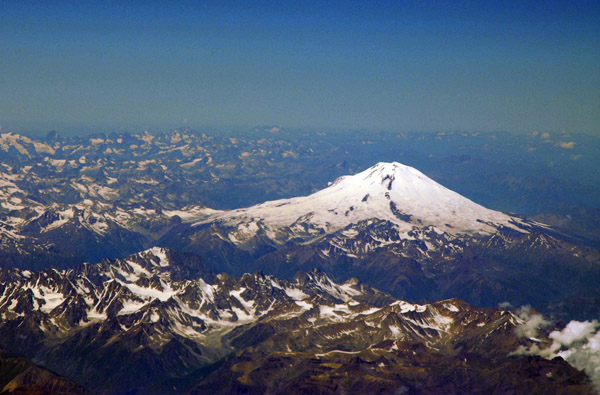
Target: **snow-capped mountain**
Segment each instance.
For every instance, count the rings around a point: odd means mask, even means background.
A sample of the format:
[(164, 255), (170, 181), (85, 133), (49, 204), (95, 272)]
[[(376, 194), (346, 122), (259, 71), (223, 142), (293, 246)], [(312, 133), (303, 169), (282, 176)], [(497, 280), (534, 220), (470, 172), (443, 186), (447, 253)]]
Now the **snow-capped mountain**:
[[(508, 301), (517, 305), (530, 303), (541, 309), (550, 302), (578, 294), (594, 294), (596, 286), (588, 279), (600, 280), (599, 251), (573, 244), (571, 239), (538, 222), (488, 209), (442, 186), (415, 169), (396, 163), (380, 163), (362, 172), (339, 178), (327, 187), (308, 196), (272, 201), (242, 209), (223, 211), (200, 208), (159, 240), (159, 245), (196, 253), (214, 265), (235, 274), (258, 270), (282, 277), (292, 276), (297, 271), (321, 268), (340, 281), (355, 277), (396, 296), (413, 300), (434, 300), (458, 296), (471, 303), (492, 306)], [(521, 279), (536, 278), (536, 285)]]
[(173, 226), (181, 221), (179, 217), (170, 216), (153, 209), (135, 209), (127, 212), (121, 208), (98, 210), (94, 206), (79, 204), (65, 206), (56, 204), (46, 208), (37, 207), (29, 212), (26, 218), (10, 217), (0, 221), (0, 249), (2, 253), (0, 260), (0, 266), (28, 268), (61, 267), (71, 267), (85, 260), (98, 261), (105, 258), (120, 257), (146, 248)]
[(272, 201), (247, 208), (214, 213), (196, 224), (219, 221), (229, 226), (237, 227), (238, 232), (229, 236), (235, 242), (242, 238), (255, 235), (260, 228), (273, 240), (285, 242), (279, 239), (283, 228), (297, 230), (301, 235), (307, 231), (317, 237), (331, 233), (362, 221), (373, 219), (387, 221), (394, 224), (403, 239), (413, 238), (408, 233), (418, 228), (431, 227), (436, 233), (454, 235), (477, 234), (491, 234), (497, 232), (499, 227), (506, 227), (524, 233), (532, 226), (519, 218), (488, 209), (444, 187), (414, 168), (393, 161), (393, 163), (379, 163), (360, 173), (339, 178), (326, 188), (308, 196)]
[[(283, 280), (257, 273), (234, 278), (224, 274), (214, 275), (198, 257), (158, 248), (154, 248), (123, 259), (85, 265), (64, 272), (51, 269), (38, 272), (12, 269), (0, 271), (0, 345), (97, 391), (153, 390), (157, 392), (183, 390), (179, 385), (201, 384), (198, 390), (226, 391), (249, 385), (257, 393), (266, 377), (256, 372), (277, 368), (268, 362), (269, 358), (304, 361), (308, 358), (319, 360), (318, 366), (353, 366), (345, 358), (352, 355), (374, 360), (375, 365), (410, 377), (405, 364), (419, 359), (420, 368), (432, 373), (438, 370), (439, 357), (454, 364), (457, 352), (472, 360), (468, 368), (481, 373), (498, 363), (514, 364), (517, 359), (508, 354), (520, 345), (531, 346), (536, 341), (518, 336), (514, 329), (524, 323), (510, 312), (494, 309), (476, 309), (457, 299), (428, 304), (407, 303), (353, 280), (338, 284), (318, 270), (297, 274), (293, 279)], [(224, 370), (235, 376), (228, 384), (215, 385), (215, 377), (196, 372), (205, 367)], [(247, 380), (245, 371), (238, 371), (246, 353), (265, 353), (252, 361), (253, 380)], [(562, 362), (547, 362), (548, 371), (562, 370), (576, 382), (585, 379)], [(538, 383), (543, 389), (564, 385), (548, 377)], [(182, 378), (199, 377), (186, 384)], [(467, 390), (470, 383), (457, 383)], [(395, 386), (408, 383), (397, 379)], [(523, 356), (520, 363), (531, 364)], [(357, 378), (370, 380), (360, 373)], [(219, 362), (225, 355), (231, 355), (223, 362)]]
[[(496, 306), (500, 303), (529, 304), (550, 314), (559, 305), (559, 317), (571, 319), (583, 311), (586, 319), (600, 311), (592, 302), (580, 310), (581, 301), (595, 301), (600, 277), (600, 253), (575, 237), (526, 218), (490, 210), (444, 187), (417, 170), (398, 163), (380, 163), (364, 171), (363, 136), (322, 138), (320, 133), (277, 134), (261, 131), (235, 137), (180, 130), (157, 135), (124, 133), (64, 139), (53, 132), (43, 139), (0, 132), (0, 389), (5, 377), (13, 377), (8, 389), (72, 385), (41, 368), (48, 368), (96, 391), (185, 392), (213, 393), (318, 392), (524, 392), (589, 391), (585, 376), (563, 361), (507, 355), (513, 349), (533, 350), (549, 343), (544, 333), (524, 338), (516, 328), (528, 325), (506, 310), (472, 307), (456, 297), (478, 306)], [(366, 158), (402, 158), (418, 164), (408, 147), (402, 155), (393, 150), (383, 154), (378, 148)], [(447, 182), (466, 172), (464, 166), (458, 173), (426, 171)], [(393, 147), (401, 136), (388, 134), (377, 137)], [(510, 186), (529, 185), (507, 173)], [(27, 369), (21, 373), (5, 368), (14, 362)], [(15, 353), (33, 361), (14, 360)], [(447, 142), (464, 137), (454, 133)]]

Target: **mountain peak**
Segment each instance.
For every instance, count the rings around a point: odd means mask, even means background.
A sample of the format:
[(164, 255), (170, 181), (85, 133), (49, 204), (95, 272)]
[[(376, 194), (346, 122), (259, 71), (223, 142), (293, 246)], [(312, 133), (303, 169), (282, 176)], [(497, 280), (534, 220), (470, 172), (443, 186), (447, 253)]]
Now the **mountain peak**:
[(156, 259), (151, 259), (152, 263), (157, 266), (164, 267), (170, 266), (170, 261), (167, 256), (167, 253), (171, 251), (166, 248), (157, 247), (153, 247), (140, 253), (140, 255), (144, 255), (149, 257), (153, 257)]
[(394, 224), (401, 233), (407, 234), (417, 228), (432, 226), (436, 231), (452, 234), (494, 233), (499, 226), (510, 227), (523, 232), (522, 227), (515, 226), (520, 220), (503, 213), (488, 209), (441, 185), (415, 168), (396, 162), (387, 163), (381, 162), (357, 174), (340, 177), (324, 189), (308, 196), (272, 201), (247, 208), (223, 212), (217, 212), (200, 223), (206, 223), (217, 219), (239, 228), (242, 238), (257, 231), (259, 223), (267, 228), (268, 233), (276, 234), (282, 227), (296, 227), (299, 231), (317, 234), (333, 232), (364, 220), (374, 219), (385, 220)]
[(410, 171), (410, 170), (418, 172), (415, 168), (408, 166), (398, 162), (394, 161), (395, 162), (379, 162), (367, 170), (369, 171), (385, 173), (390, 173), (406, 171)]
[[(338, 180), (347, 184), (351, 181), (355, 183), (359, 182), (364, 190), (371, 190), (374, 192), (384, 187), (391, 192), (397, 179), (401, 185), (412, 185), (413, 190), (419, 188), (419, 192), (423, 192), (423, 188), (429, 185), (430, 188), (440, 187), (446, 189), (415, 168), (396, 162), (380, 162), (368, 169), (353, 176), (343, 176), (331, 185), (337, 184)], [(398, 182), (395, 189), (398, 189)], [(344, 186), (349, 188), (349, 185)]]

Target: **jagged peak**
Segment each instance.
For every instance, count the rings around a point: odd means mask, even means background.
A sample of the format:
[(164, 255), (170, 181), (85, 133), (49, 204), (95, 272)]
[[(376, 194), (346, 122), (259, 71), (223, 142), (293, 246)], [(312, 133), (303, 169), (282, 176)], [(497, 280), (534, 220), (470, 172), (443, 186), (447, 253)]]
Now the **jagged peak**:
[(140, 252), (133, 254), (143, 258), (149, 257), (153, 257), (158, 259), (150, 259), (154, 265), (163, 267), (170, 266), (170, 262), (168, 258), (168, 254), (169, 254), (173, 251), (167, 248), (159, 247), (156, 246)]
[(305, 284), (311, 282), (322, 282), (326, 280), (332, 281), (331, 280), (327, 273), (320, 269), (315, 267), (308, 271), (300, 271), (294, 276), (294, 280), (299, 284)]

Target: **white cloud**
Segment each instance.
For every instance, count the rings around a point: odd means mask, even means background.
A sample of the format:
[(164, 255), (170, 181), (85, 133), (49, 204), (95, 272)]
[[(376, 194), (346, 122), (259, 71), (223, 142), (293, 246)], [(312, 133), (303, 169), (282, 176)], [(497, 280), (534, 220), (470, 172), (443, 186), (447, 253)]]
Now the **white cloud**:
[(572, 321), (561, 331), (554, 331), (548, 336), (552, 339), (564, 346), (569, 346), (574, 343), (588, 338), (591, 334), (595, 332), (595, 329), (598, 324), (598, 321), (591, 322), (587, 321), (583, 322), (576, 321)]
[[(596, 320), (591, 321), (572, 321), (568, 323), (566, 327), (559, 331), (552, 331), (548, 337), (553, 340), (551, 344), (541, 348), (536, 344), (528, 348), (522, 345), (513, 353), (517, 355), (538, 355), (548, 359), (560, 357), (576, 368), (584, 371), (591, 379), (597, 390), (600, 391), (600, 323)], [(523, 333), (527, 329), (522, 329)], [(533, 322), (530, 327), (534, 325)]]
[(584, 322), (572, 321), (560, 332), (554, 331), (550, 335), (555, 341), (551, 347), (555, 347), (555, 343), (561, 343), (564, 347), (555, 355), (561, 357), (575, 367), (585, 371), (592, 380), (596, 388), (600, 393), (600, 324), (595, 320), (591, 322), (587, 321)]
[(519, 318), (523, 320), (523, 323), (516, 328), (516, 333), (518, 336), (530, 338), (537, 338), (539, 330), (550, 326), (551, 325), (550, 321), (546, 320), (543, 315), (539, 314), (533, 310), (531, 306), (524, 306), (515, 311)]

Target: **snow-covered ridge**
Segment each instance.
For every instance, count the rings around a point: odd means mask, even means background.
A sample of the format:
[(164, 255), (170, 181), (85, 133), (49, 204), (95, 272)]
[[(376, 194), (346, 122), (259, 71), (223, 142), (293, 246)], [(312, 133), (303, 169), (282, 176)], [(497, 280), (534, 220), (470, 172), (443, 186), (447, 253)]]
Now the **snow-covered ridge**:
[[(125, 258), (61, 271), (50, 269), (39, 272), (12, 269), (0, 270), (0, 339), (4, 339), (3, 346), (14, 341), (19, 349), (33, 341), (32, 352), (77, 358), (74, 363), (87, 363), (95, 373), (94, 363), (107, 353), (117, 354), (112, 363), (128, 362), (126, 351), (136, 356), (148, 354), (153, 365), (167, 358), (184, 361), (176, 366), (176, 374), (181, 375), (182, 369), (194, 370), (266, 341), (267, 348), (286, 358), (306, 351), (320, 358), (331, 353), (393, 352), (405, 347), (402, 343), (417, 343), (434, 350), (449, 350), (454, 341), (475, 336), (480, 340), (510, 337), (515, 324), (510, 313), (492, 309), (476, 309), (456, 299), (421, 305), (403, 302), (352, 279), (338, 284), (319, 270), (298, 274), (291, 280), (278, 279), (260, 272), (234, 277), (223, 274), (211, 278), (196, 274), (177, 280), (170, 278), (169, 271), (189, 266), (173, 251), (153, 248)], [(156, 265), (164, 256), (169, 265)]]
[[(173, 281), (170, 273), (178, 267), (171, 262), (169, 249), (154, 247), (123, 259), (95, 264), (84, 264), (80, 268), (63, 271), (48, 269), (40, 272), (22, 271), (11, 269), (5, 275), (9, 280), (0, 282), (0, 288), (4, 291), (0, 296), (0, 320), (8, 320), (28, 314), (30, 310), (43, 312), (55, 318), (49, 319), (53, 324), (61, 325), (58, 315), (71, 308), (74, 298), (82, 300), (84, 313), (77, 322), (71, 322), (69, 326), (85, 326), (111, 317), (137, 314), (139, 320), (155, 322), (163, 314), (180, 333), (199, 335), (197, 328), (189, 327), (191, 322), (199, 320), (209, 327), (232, 326), (264, 317), (297, 316), (314, 307), (312, 300), (316, 298), (322, 303), (330, 300), (359, 305), (353, 298), (361, 294), (355, 283), (337, 284), (324, 275), (318, 276), (307, 274), (303, 282), (282, 280), (260, 274), (246, 275), (232, 285), (228, 276), (218, 276), (216, 280), (211, 282), (202, 278)], [(357, 307), (351, 317), (362, 312)], [(264, 295), (256, 294), (267, 289)], [(349, 313), (347, 305), (343, 310)]]
[[(174, 281), (168, 274), (177, 267), (170, 259), (171, 250), (152, 248), (123, 259), (91, 265), (85, 264), (78, 268), (64, 271), (49, 269), (39, 272), (15, 270), (0, 271), (0, 323), (22, 319), (31, 314), (37, 317), (40, 329), (48, 335), (67, 332), (105, 321), (115, 320), (119, 323), (118, 332), (125, 332), (141, 325), (158, 325), (163, 333), (170, 332), (202, 342), (213, 333), (221, 336), (237, 326), (254, 322), (297, 318), (316, 326), (356, 321), (374, 328), (391, 325), (388, 335), (390, 339), (401, 339), (408, 333), (421, 333), (425, 337), (437, 338), (455, 322), (458, 315), (463, 313), (464, 303), (452, 300), (426, 305), (418, 305), (400, 301), (351, 279), (342, 284), (334, 282), (324, 273), (317, 270), (297, 275), (293, 280), (284, 280), (258, 273), (232, 278), (223, 274), (212, 279), (190, 278)], [(469, 321), (485, 320), (486, 314), (475, 314)], [(395, 317), (402, 316), (401, 321), (388, 322), (390, 314)], [(435, 331), (426, 334), (422, 329)]]
[(272, 201), (246, 208), (212, 213), (209, 217), (195, 223), (198, 225), (218, 220), (237, 227), (249, 235), (255, 232), (258, 222), (274, 235), (281, 228), (288, 227), (293, 228), (299, 224), (307, 224), (315, 229), (315, 234), (325, 232), (330, 233), (361, 221), (373, 218), (390, 221), (398, 226), (400, 231), (405, 232), (418, 228), (432, 226), (441, 232), (452, 234), (491, 234), (496, 232), (499, 226), (509, 227), (522, 232), (526, 232), (522, 227), (526, 227), (520, 219), (500, 212), (488, 209), (441, 185), (414, 168), (396, 162), (388, 163), (382, 162), (356, 175), (340, 177), (326, 188), (308, 196)]

